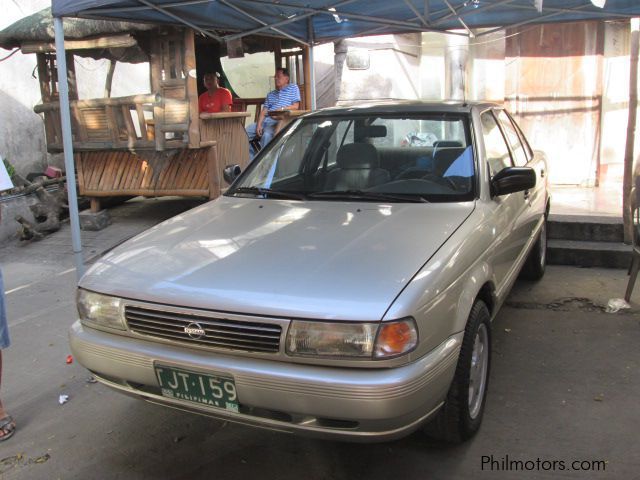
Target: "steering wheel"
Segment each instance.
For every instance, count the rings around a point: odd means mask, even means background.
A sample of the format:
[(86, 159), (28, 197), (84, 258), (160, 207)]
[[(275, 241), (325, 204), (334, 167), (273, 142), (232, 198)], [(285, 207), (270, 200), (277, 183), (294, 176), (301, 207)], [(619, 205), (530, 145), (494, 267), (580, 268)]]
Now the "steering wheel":
[(428, 173), (421, 178), (427, 180), (442, 186), (446, 187), (455, 191), (457, 191), (458, 188), (454, 181), (447, 177), (443, 177), (430, 173)]

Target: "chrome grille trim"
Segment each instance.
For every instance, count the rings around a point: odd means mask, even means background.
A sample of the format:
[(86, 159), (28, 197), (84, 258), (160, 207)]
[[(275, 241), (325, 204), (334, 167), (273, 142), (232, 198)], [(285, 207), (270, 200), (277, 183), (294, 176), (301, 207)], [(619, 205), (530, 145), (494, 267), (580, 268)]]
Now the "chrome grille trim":
[[(275, 353), (279, 352), (282, 329), (281, 325), (248, 321), (248, 322), (216, 317), (208, 312), (196, 313), (178, 311), (168, 308), (164, 310), (138, 305), (125, 305), (125, 317), (129, 328), (132, 332), (165, 340), (170, 340), (207, 347), (239, 350), (249, 352), (256, 352)], [(183, 329), (191, 323), (198, 323), (205, 332), (205, 336), (199, 339), (190, 337)]]

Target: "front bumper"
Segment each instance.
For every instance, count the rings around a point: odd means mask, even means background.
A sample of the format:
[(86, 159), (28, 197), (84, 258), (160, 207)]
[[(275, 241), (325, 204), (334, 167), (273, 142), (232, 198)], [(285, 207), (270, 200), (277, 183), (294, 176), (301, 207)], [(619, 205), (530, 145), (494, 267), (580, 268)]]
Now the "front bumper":
[[(415, 430), (441, 406), (454, 374), (463, 333), (452, 336), (431, 352), (413, 363), (396, 368), (374, 369), (327, 367), (264, 360), (190, 349), (122, 336), (84, 327), (77, 320), (69, 330), (71, 350), (78, 362), (92, 372), (102, 383), (128, 394), (153, 402), (226, 420), (255, 426), (325, 438), (360, 441), (379, 441), (401, 437)], [(154, 363), (213, 374), (233, 377), (241, 407), (239, 413), (161, 396), (154, 368)]]

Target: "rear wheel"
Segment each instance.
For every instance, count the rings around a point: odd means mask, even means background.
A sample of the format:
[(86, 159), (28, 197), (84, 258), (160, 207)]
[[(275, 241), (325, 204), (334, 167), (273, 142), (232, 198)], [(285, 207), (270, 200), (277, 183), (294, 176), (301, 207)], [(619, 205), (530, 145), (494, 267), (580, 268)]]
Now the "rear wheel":
[(540, 280), (544, 275), (546, 267), (547, 255), (547, 240), (546, 217), (543, 221), (538, 238), (531, 251), (523, 267), (521, 274), (522, 278), (529, 280)]
[(434, 435), (439, 439), (452, 443), (459, 443), (472, 437), (479, 429), (483, 416), (490, 369), (491, 352), (490, 315), (487, 307), (482, 300), (477, 300), (474, 305), (469, 316), (457, 365), (455, 375), (444, 404), (433, 423), (427, 427), (427, 432)]

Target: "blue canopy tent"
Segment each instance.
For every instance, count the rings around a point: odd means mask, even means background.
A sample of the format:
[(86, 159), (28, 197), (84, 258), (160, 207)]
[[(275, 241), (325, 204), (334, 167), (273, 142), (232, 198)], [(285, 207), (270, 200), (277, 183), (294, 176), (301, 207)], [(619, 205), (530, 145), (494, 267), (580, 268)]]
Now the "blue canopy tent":
[[(479, 37), (507, 27), (556, 22), (623, 19), (640, 16), (640, 0), (355, 0), (285, 0), (281, 1), (247, 0), (52, 0), (52, 13), (54, 17), (65, 165), (68, 172), (73, 246), (79, 277), (83, 269), (78, 216), (75, 194), (74, 170), (67, 81), (62, 17), (75, 17), (184, 25), (221, 42), (234, 40), (245, 36), (257, 34), (287, 38), (309, 46), (350, 37), (424, 31), (435, 31), (474, 37)], [(313, 106), (314, 96), (313, 68), (311, 78)]]

